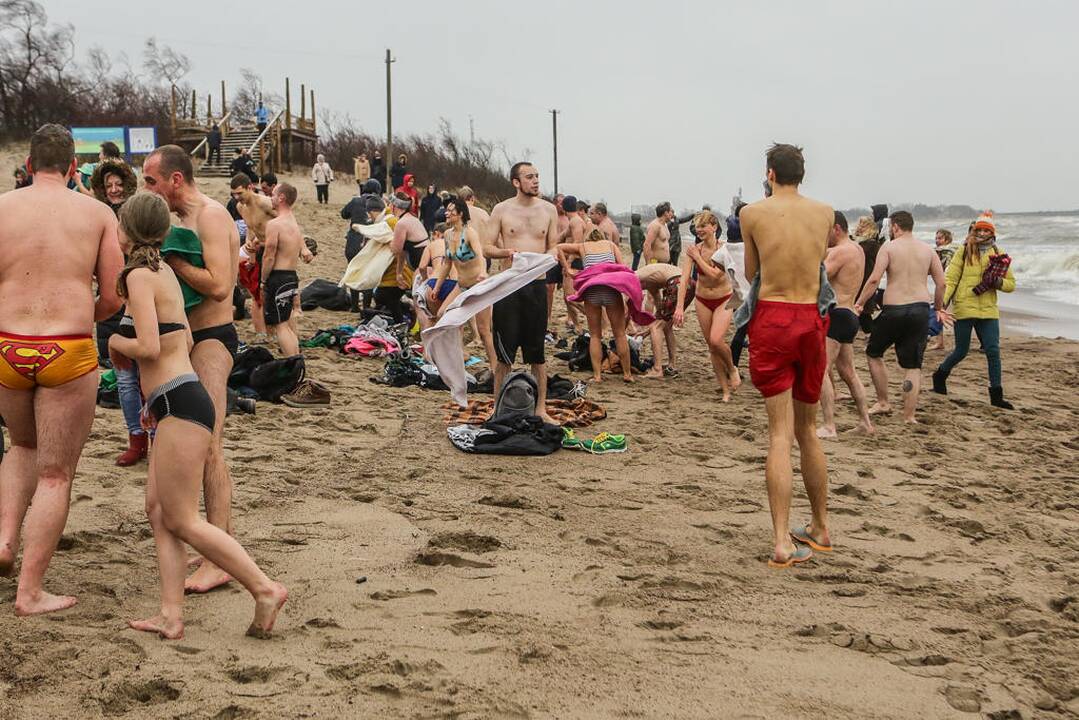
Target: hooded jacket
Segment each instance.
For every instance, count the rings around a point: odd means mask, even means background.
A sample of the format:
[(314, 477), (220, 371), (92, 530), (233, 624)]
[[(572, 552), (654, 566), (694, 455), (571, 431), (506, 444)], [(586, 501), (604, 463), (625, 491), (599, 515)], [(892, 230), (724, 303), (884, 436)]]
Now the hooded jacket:
[(407, 181), (408, 173), (406, 165), (402, 164), (398, 161), (395, 161), (391, 171), (391, 184), (396, 188), (404, 185)]
[(436, 217), (438, 210), (442, 208), (442, 201), (438, 194), (437, 187), (434, 192), (428, 192), (421, 201), (419, 216), (429, 234), (437, 223)]
[(630, 245), (632, 253), (636, 255), (643, 253), (643, 248), (645, 240), (645, 232), (641, 225), (641, 216), (637, 213), (633, 213), (631, 217), (630, 236)]
[(372, 158), (370, 164), (370, 177), (378, 180), (381, 186), (384, 186), (386, 181), (386, 165), (383, 159), (379, 157), (380, 158)]
[(965, 244), (960, 252), (956, 253), (946, 270), (946, 286), (944, 301), (953, 305), (955, 319), (999, 319), (1000, 315), (998, 305), (997, 292), (1013, 292), (1016, 285), (1014, 274), (1009, 266), (1001, 287), (996, 290), (990, 290), (979, 295), (974, 295), (974, 288), (981, 282), (991, 256), (1005, 254), (995, 244), (986, 252), (982, 252), (978, 260), (968, 264), (966, 256), (967, 248)]
[(371, 224), (367, 209), (368, 198), (375, 198), (381, 205), (381, 185), (374, 177), (363, 182), (361, 194), (353, 197), (340, 212), (340, 216), (350, 224), (346, 233), (345, 258), (350, 261), (362, 248), (366, 240), (364, 236), (353, 228), (353, 224), (363, 226)]
[(418, 216), (419, 206), (419, 195), (414, 185), (410, 187), (408, 183), (410, 179), (414, 179), (414, 175), (406, 172), (400, 185), (396, 187), (395, 192), (401, 192), (411, 197), (412, 203), (411, 213)]
[(312, 169), (311, 176), (313, 182), (317, 185), (323, 185), (331, 183), (334, 179), (332, 169), (328, 163), (324, 161), (315, 163)]

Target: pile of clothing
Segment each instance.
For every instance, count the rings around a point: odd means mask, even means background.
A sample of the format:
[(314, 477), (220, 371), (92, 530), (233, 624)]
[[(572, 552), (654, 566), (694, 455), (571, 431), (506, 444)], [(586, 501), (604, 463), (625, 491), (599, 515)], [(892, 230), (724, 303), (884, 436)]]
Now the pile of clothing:
[[(568, 363), (569, 370), (574, 372), (587, 371), (592, 371), (592, 363), (589, 351), (590, 334), (586, 332), (576, 337), (572, 346), (568, 350), (556, 353), (555, 357)], [(630, 352), (630, 364), (635, 372), (644, 373), (652, 369), (655, 359), (642, 359), (641, 354), (644, 339), (631, 336), (627, 338)], [(618, 356), (615, 342), (613, 338), (601, 345), (602, 360), (605, 364), (608, 358), (618, 361)]]
[(538, 383), (529, 373), (517, 372), (507, 376), (495, 402), (494, 417), (480, 425), (458, 425), (447, 428), (448, 439), (455, 447), (467, 453), (523, 456), (539, 456), (548, 455), (560, 449), (564, 436), (561, 427), (543, 422), (535, 413), (538, 394)]
[(375, 315), (366, 322), (358, 326), (342, 325), (335, 328), (321, 329), (300, 343), (303, 348), (323, 347), (336, 349), (343, 354), (367, 357), (386, 357), (402, 353), (407, 346), (407, 325), (391, 325), (383, 316)]

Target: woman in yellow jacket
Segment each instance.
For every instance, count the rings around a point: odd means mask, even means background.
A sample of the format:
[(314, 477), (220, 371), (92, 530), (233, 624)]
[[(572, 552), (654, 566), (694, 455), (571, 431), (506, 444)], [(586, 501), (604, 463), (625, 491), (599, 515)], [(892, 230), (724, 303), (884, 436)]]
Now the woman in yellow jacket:
[(992, 405), (1006, 409), (1014, 408), (1003, 396), (1000, 348), (999, 313), (997, 292), (1012, 292), (1015, 288), (1015, 278), (1009, 266), (1003, 277), (994, 277), (986, 287), (984, 276), (991, 257), (1004, 254), (996, 245), (996, 229), (991, 212), (985, 212), (977, 219), (963, 249), (948, 265), (946, 276), (945, 305), (952, 303), (955, 320), (955, 349), (941, 364), (933, 374), (933, 391), (947, 395), (946, 381), (953, 368), (964, 359), (969, 351), (971, 332), (975, 332), (981, 342), (988, 364), (989, 392)]

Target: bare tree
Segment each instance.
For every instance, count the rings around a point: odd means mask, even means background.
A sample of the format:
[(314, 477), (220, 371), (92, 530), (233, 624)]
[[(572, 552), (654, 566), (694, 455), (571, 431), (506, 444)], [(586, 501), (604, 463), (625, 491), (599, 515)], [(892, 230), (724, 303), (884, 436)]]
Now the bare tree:
[(158, 82), (165, 82), (176, 88), (180, 82), (190, 71), (190, 61), (188, 57), (166, 45), (159, 45), (155, 37), (151, 36), (144, 43), (144, 66), (152, 79)]

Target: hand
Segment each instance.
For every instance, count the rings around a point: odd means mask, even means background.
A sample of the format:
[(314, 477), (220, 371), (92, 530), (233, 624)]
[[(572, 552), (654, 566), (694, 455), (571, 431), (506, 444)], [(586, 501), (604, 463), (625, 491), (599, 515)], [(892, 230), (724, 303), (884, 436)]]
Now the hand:
[(117, 351), (113, 346), (110, 339), (108, 354), (114, 368), (118, 370), (128, 370), (132, 367), (132, 363), (131, 359)]
[(176, 253), (170, 253), (162, 257), (172, 270), (178, 274), (184, 267), (190, 265), (186, 260)]
[(149, 406), (144, 405), (140, 413), (140, 425), (145, 432), (149, 433), (155, 430), (157, 425), (157, 420), (150, 411)]
[(409, 288), (405, 276), (403, 272), (398, 272), (396, 275), (396, 281), (398, 288), (405, 290)]
[(672, 321), (675, 327), (680, 328), (684, 325), (684, 312), (682, 308), (677, 308), (673, 314)]
[(943, 325), (949, 327), (953, 326), (954, 322), (954, 314), (943, 309), (936, 311), (937, 320)]
[(863, 312), (863, 303), (855, 303), (853, 310), (856, 315), (861, 316)]
[(508, 250), (509, 254), (506, 258), (512, 265), (514, 258), (517, 253), (517, 251), (513, 249), (510, 249), (512, 250)]
[(308, 264), (312, 262), (315, 256), (305, 245), (301, 249), (300, 256), (303, 261)]
[(429, 288), (426, 294), (427, 302), (429, 307), (434, 307), (438, 305), (437, 297), (435, 293), (434, 288)]

